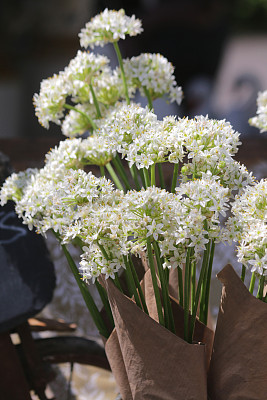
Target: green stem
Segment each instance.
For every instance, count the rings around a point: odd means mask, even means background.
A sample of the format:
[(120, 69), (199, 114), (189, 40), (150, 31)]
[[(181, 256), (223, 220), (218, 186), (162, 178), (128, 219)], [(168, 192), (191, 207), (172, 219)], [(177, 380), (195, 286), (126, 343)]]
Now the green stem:
[(246, 272), (246, 268), (243, 264), (242, 266), (241, 279), (243, 283), (245, 280)]
[(159, 162), (158, 167), (159, 179), (160, 183), (160, 187), (163, 189), (165, 189), (165, 183), (162, 167), (162, 166)]
[(151, 186), (156, 186), (155, 170), (156, 165), (155, 163), (151, 165)]
[(123, 291), (119, 280), (118, 273), (115, 273), (114, 276), (115, 276), (114, 281), (115, 284), (118, 289), (123, 293)]
[(112, 325), (112, 330), (114, 327), (114, 321), (110, 305), (108, 299), (106, 291), (100, 283), (96, 280), (95, 282), (96, 286), (97, 289), (103, 304), (104, 308), (109, 319)]
[(209, 301), (210, 289), (211, 281), (211, 277), (213, 262), (214, 255), (215, 249), (215, 242), (216, 241), (212, 240), (211, 244), (209, 262), (207, 272), (207, 276), (205, 288), (205, 300), (203, 314), (203, 320), (202, 322), (206, 325), (207, 325), (208, 313)]
[(126, 267), (125, 272), (127, 283), (127, 284), (129, 287), (131, 294), (131, 296), (134, 296), (135, 302), (140, 309), (142, 309), (142, 306), (139, 295), (138, 294), (135, 283), (132, 273), (131, 268), (129, 264), (129, 262), (126, 256), (124, 256), (124, 262)]
[(192, 311), (192, 313), (190, 325), (189, 342), (192, 343), (194, 332), (196, 318), (198, 307), (200, 296), (203, 281), (206, 274), (206, 269), (208, 265), (208, 256), (207, 256), (209, 252), (207, 244), (203, 257), (202, 265), (196, 291), (194, 305)]
[(148, 89), (144, 86), (142, 87), (147, 98), (148, 102), (148, 106), (150, 110), (153, 110), (153, 104), (151, 96)]
[(102, 177), (106, 176), (105, 175), (105, 173), (104, 166), (100, 165), (100, 172)]
[(150, 269), (151, 271), (152, 280), (154, 291), (156, 302), (159, 320), (159, 322), (162, 326), (166, 326), (164, 324), (164, 319), (163, 315), (161, 302), (159, 288), (158, 289), (157, 279), (154, 262), (150, 238), (148, 236), (147, 241), (147, 251)]
[(146, 189), (151, 186), (149, 176), (148, 170), (147, 168), (143, 168), (144, 175), (145, 181), (145, 187)]
[(97, 240), (97, 244), (102, 253), (106, 260), (110, 261), (110, 258), (103, 245), (101, 245)]
[(122, 161), (117, 161), (120, 160), (119, 157), (115, 156), (117, 157), (112, 160), (112, 161), (116, 169), (119, 174), (119, 175), (125, 186), (126, 190), (131, 190), (131, 187), (129, 183), (129, 179), (126, 174), (125, 171), (125, 170), (121, 162)]
[(99, 104), (94, 91), (92, 84), (89, 84), (90, 90), (93, 98), (93, 102), (95, 106), (97, 114), (97, 118), (101, 118), (102, 117), (101, 112), (99, 106)]
[(166, 327), (172, 332), (175, 333), (175, 326), (174, 321), (173, 314), (170, 301), (168, 287), (168, 282), (164, 273), (162, 262), (160, 256), (160, 252), (159, 248), (158, 243), (154, 241), (153, 246), (157, 262), (158, 270), (161, 283), (162, 295), (163, 299), (164, 315)]
[(73, 110), (79, 113), (89, 122), (93, 129), (93, 130), (97, 130), (97, 126), (96, 125), (89, 115), (80, 110), (75, 107), (68, 104), (64, 104), (64, 108), (68, 109)]
[(145, 178), (143, 169), (139, 169), (138, 171), (142, 182), (143, 187), (146, 188)]
[(139, 182), (138, 177), (138, 173), (135, 165), (134, 164), (131, 168), (130, 166), (130, 171), (135, 183), (136, 188), (139, 192), (141, 188)]
[(249, 289), (249, 291), (252, 295), (253, 294), (255, 283), (255, 281), (256, 277), (255, 272), (253, 272), (251, 278)]
[(177, 267), (178, 273), (178, 278), (179, 294), (179, 304), (180, 304), (182, 308), (183, 306), (183, 274), (182, 270), (179, 266)]
[(140, 284), (139, 279), (136, 272), (131, 256), (129, 256), (129, 263), (133, 277), (134, 278), (135, 284), (138, 290), (139, 295), (141, 300), (144, 312), (148, 314), (148, 311), (144, 295)]
[(191, 282), (191, 310), (193, 310), (193, 308), (195, 300), (196, 282), (196, 262), (193, 262), (192, 265)]
[(124, 90), (127, 104), (129, 105), (130, 103), (126, 78), (124, 69), (123, 62), (120, 50), (117, 42), (113, 42), (113, 43), (117, 56), (121, 71), (122, 75)]
[(259, 284), (257, 296), (258, 299), (263, 300), (263, 293), (264, 289), (265, 277), (264, 275), (261, 275), (259, 279)]
[(184, 340), (188, 342), (189, 338), (189, 330), (188, 332), (189, 324), (189, 317), (190, 309), (189, 311), (190, 291), (190, 275), (191, 267), (190, 269), (191, 260), (191, 256), (192, 248), (187, 248), (186, 262), (185, 269), (184, 290)]
[(64, 244), (61, 244), (62, 249), (65, 255), (72, 272), (78, 285), (85, 302), (94, 322), (100, 334), (106, 338), (110, 337), (109, 336), (109, 332), (96, 305), (84, 281), (82, 281), (81, 276), (78, 270), (76, 265), (66, 247)]
[(205, 273), (203, 283), (201, 288), (200, 303), (200, 308), (199, 317), (200, 321), (204, 323), (205, 317), (205, 309), (206, 291), (208, 276), (208, 265), (210, 253), (210, 241), (209, 241), (206, 246), (206, 250), (205, 248), (203, 259), (202, 266), (201, 268), (203, 268), (203, 264), (204, 266)]
[(107, 169), (109, 173), (117, 188), (124, 191), (124, 189), (118, 177), (111, 164), (109, 163), (106, 164), (106, 169)]
[(175, 163), (174, 166), (173, 176), (172, 181), (171, 189), (171, 193), (175, 193), (175, 189), (177, 184), (178, 173), (179, 169), (179, 163)]

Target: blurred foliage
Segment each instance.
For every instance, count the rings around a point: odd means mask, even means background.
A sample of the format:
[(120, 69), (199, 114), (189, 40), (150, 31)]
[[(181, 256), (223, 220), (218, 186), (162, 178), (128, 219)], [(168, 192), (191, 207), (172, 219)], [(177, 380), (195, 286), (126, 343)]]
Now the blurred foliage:
[(228, 4), (228, 9), (230, 20), (231, 29), (246, 32), (266, 32), (267, 24), (267, 0), (226, 0)]

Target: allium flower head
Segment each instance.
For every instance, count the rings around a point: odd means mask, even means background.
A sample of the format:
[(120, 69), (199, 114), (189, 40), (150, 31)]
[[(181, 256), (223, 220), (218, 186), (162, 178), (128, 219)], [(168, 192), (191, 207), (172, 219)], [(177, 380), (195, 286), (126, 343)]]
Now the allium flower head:
[(83, 52), (79, 50), (75, 58), (70, 61), (69, 65), (65, 68), (64, 73), (67, 88), (68, 92), (72, 97), (74, 101), (85, 101), (87, 102), (90, 96), (90, 89), (89, 85), (91, 84), (93, 79), (97, 77), (102, 72), (109, 62), (109, 59), (105, 56), (87, 52)]
[(178, 87), (175, 79), (173, 66), (166, 58), (159, 54), (144, 53), (136, 57), (124, 60), (124, 66), (126, 75), (129, 80), (140, 89), (141, 92), (145, 97), (144, 88), (146, 88), (151, 96), (152, 100), (167, 95), (172, 103), (175, 101), (180, 105), (183, 94), (181, 87)]
[(18, 173), (13, 173), (7, 178), (2, 187), (0, 193), (0, 202), (1, 206), (4, 206), (8, 200), (19, 201), (23, 195), (23, 193), (27, 186), (30, 182), (33, 176), (38, 173), (38, 169), (30, 168), (26, 170)]
[(116, 42), (120, 39), (125, 39), (126, 35), (135, 36), (142, 32), (141, 21), (133, 16), (129, 17), (125, 15), (125, 12), (122, 8), (118, 11), (105, 9), (104, 11), (93, 18), (85, 26), (81, 31), (79, 35), (80, 41), (81, 46), (87, 48), (89, 45), (92, 49), (95, 46), (102, 46), (110, 42)]
[(228, 223), (230, 231), (236, 232), (235, 240), (238, 241), (237, 251), (238, 261), (240, 262), (248, 268), (250, 268), (252, 272), (256, 272), (261, 275), (267, 275), (267, 192), (267, 179), (263, 179), (253, 186), (246, 187), (242, 193), (236, 196), (235, 201), (232, 207), (233, 216)]
[(63, 73), (61, 73), (42, 81), (39, 94), (34, 94), (33, 101), (35, 108), (35, 113), (41, 125), (48, 129), (50, 121), (60, 125), (61, 123), (60, 119), (64, 116), (63, 109), (68, 93), (65, 80)]
[(113, 146), (117, 146), (117, 151), (121, 153), (124, 157), (127, 153), (129, 145), (135, 138), (143, 136), (147, 132), (151, 130), (157, 121), (157, 116), (147, 108), (140, 107), (138, 104), (132, 103), (129, 106), (125, 103), (118, 103), (107, 113), (106, 117), (99, 124), (99, 135), (108, 139)]
[[(108, 106), (113, 105), (118, 101), (125, 98), (125, 92), (122, 78), (120, 68), (116, 68), (112, 71), (110, 68), (106, 67), (103, 71), (101, 75), (94, 80), (94, 90), (97, 98), (99, 102), (104, 104)], [(128, 94), (131, 99), (134, 95), (136, 90), (135, 86), (131, 85), (131, 82), (128, 82)]]
[[(71, 138), (83, 135), (86, 132), (92, 128), (92, 126), (88, 119), (84, 115), (79, 112), (75, 110), (71, 110), (65, 117), (62, 123), (62, 131), (63, 135)], [(95, 124), (97, 125), (98, 122), (96, 109), (94, 105), (89, 103), (79, 104), (75, 105), (75, 108), (85, 114), (90, 116)], [(104, 116), (106, 112), (106, 108), (100, 103), (99, 105), (102, 116)]]
[(264, 92), (259, 92), (257, 100), (257, 107), (258, 105), (257, 111), (257, 115), (249, 120), (250, 125), (254, 126), (258, 128), (259, 128), (261, 133), (267, 131), (267, 91), (262, 91)]

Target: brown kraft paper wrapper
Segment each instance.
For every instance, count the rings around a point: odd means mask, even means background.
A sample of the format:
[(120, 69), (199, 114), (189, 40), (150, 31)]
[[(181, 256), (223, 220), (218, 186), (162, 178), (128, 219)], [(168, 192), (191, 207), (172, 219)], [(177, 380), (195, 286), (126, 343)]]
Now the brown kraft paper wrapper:
[(105, 350), (111, 369), (115, 379), (120, 391), (120, 394), (123, 400), (131, 400), (133, 399), (132, 395), (124, 362), (116, 330), (114, 329), (111, 334), (107, 341), (105, 341)]
[[(206, 369), (208, 372), (209, 364), (210, 360), (213, 346), (214, 332), (198, 320), (196, 320), (194, 334), (193, 338), (194, 342), (200, 342), (206, 345), (205, 346)], [(144, 294), (150, 317), (158, 322), (158, 315), (153, 286), (151, 274), (150, 270), (147, 271), (141, 284)], [(173, 313), (175, 326), (176, 335), (183, 339), (184, 335), (184, 311), (182, 307), (178, 303), (177, 299), (170, 295), (171, 305)], [(170, 282), (172, 282), (172, 277), (170, 274)], [(178, 286), (178, 280), (177, 282), (177, 288)]]
[(212, 400), (267, 400), (267, 343), (266, 339), (267, 325), (267, 304), (259, 300), (252, 296), (234, 270), (231, 265), (227, 265), (217, 276), (223, 285), (221, 302), (215, 335), (213, 352), (211, 360), (208, 380), (209, 394)]
[[(135, 303), (120, 292), (112, 282), (106, 281), (105, 283), (115, 323), (115, 327), (125, 369), (120, 377), (114, 375), (122, 395), (123, 400), (207, 400), (205, 346), (198, 344), (189, 344), (180, 338), (174, 335), (137, 307)], [(129, 384), (131, 395), (123, 393)]]

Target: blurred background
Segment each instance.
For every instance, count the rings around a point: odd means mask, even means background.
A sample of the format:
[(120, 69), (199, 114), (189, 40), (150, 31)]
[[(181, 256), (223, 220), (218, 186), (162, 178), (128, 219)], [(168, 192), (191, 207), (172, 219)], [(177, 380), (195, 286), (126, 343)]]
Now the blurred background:
[[(171, 112), (181, 115), (207, 114), (211, 117), (228, 119), (234, 127), (245, 135), (257, 135), (258, 131), (247, 124), (248, 118), (254, 115), (256, 110), (256, 98), (258, 91), (267, 88), (267, 0), (83, 0), (2, 0), (0, 23), (1, 38), (0, 53), (0, 138), (12, 138), (61, 137), (60, 128), (52, 124), (49, 132), (39, 125), (32, 105), (32, 95), (39, 90), (41, 80), (61, 71), (75, 55), (79, 47), (78, 33), (89, 19), (104, 8), (125, 9), (128, 15), (134, 14), (143, 20), (144, 34), (120, 42), (124, 58), (144, 52), (160, 52), (174, 64), (177, 83), (183, 87), (185, 97), (181, 107)], [(103, 48), (98, 50), (109, 54), (109, 49)]]
[[(184, 99), (180, 107), (167, 106), (159, 100), (155, 105), (155, 110), (158, 115), (176, 114), (182, 116), (207, 115), (211, 118), (226, 119), (240, 132), (243, 144), (236, 158), (244, 163), (260, 178), (267, 176), (267, 134), (260, 134), (258, 129), (250, 127), (247, 120), (256, 114), (256, 99), (259, 91), (267, 89), (267, 0), (99, 0), (2, 0), (0, 18), (0, 150), (7, 155), (16, 171), (31, 167), (42, 167), (45, 153), (63, 139), (58, 126), (51, 124), (49, 131), (40, 126), (34, 112), (32, 101), (33, 94), (39, 91), (41, 81), (64, 69), (80, 48), (78, 34), (90, 18), (106, 8), (117, 10), (124, 7), (127, 15), (134, 14), (143, 21), (144, 32), (139, 36), (120, 41), (123, 57), (130, 57), (145, 52), (159, 52), (175, 65), (176, 82), (184, 89)], [(93, 326), (84, 316), (87, 311), (83, 308), (72, 277), (62, 272), (64, 260), (54, 240), (48, 237), (48, 244), (53, 255), (58, 278), (58, 287), (55, 292), (54, 301), (46, 312), (47, 316), (60, 317), (77, 322), (82, 334), (95, 335)], [(88, 398), (89, 385), (92, 394), (92, 387), (97, 387), (98, 374), (93, 374), (88, 382), (88, 374), (84, 372), (84, 384), (80, 383), (83, 372), (79, 371), (75, 382), (78, 386), (75, 399), (113, 399), (117, 389), (109, 376), (103, 385), (111, 385), (110, 395), (97, 390)], [(216, 256), (216, 262), (221, 267), (233, 259), (234, 249), (220, 248)], [(214, 308), (211, 314), (216, 315), (221, 287), (214, 278), (212, 301)], [(95, 50), (110, 56), (112, 66), (116, 63), (113, 48), (106, 47)]]

